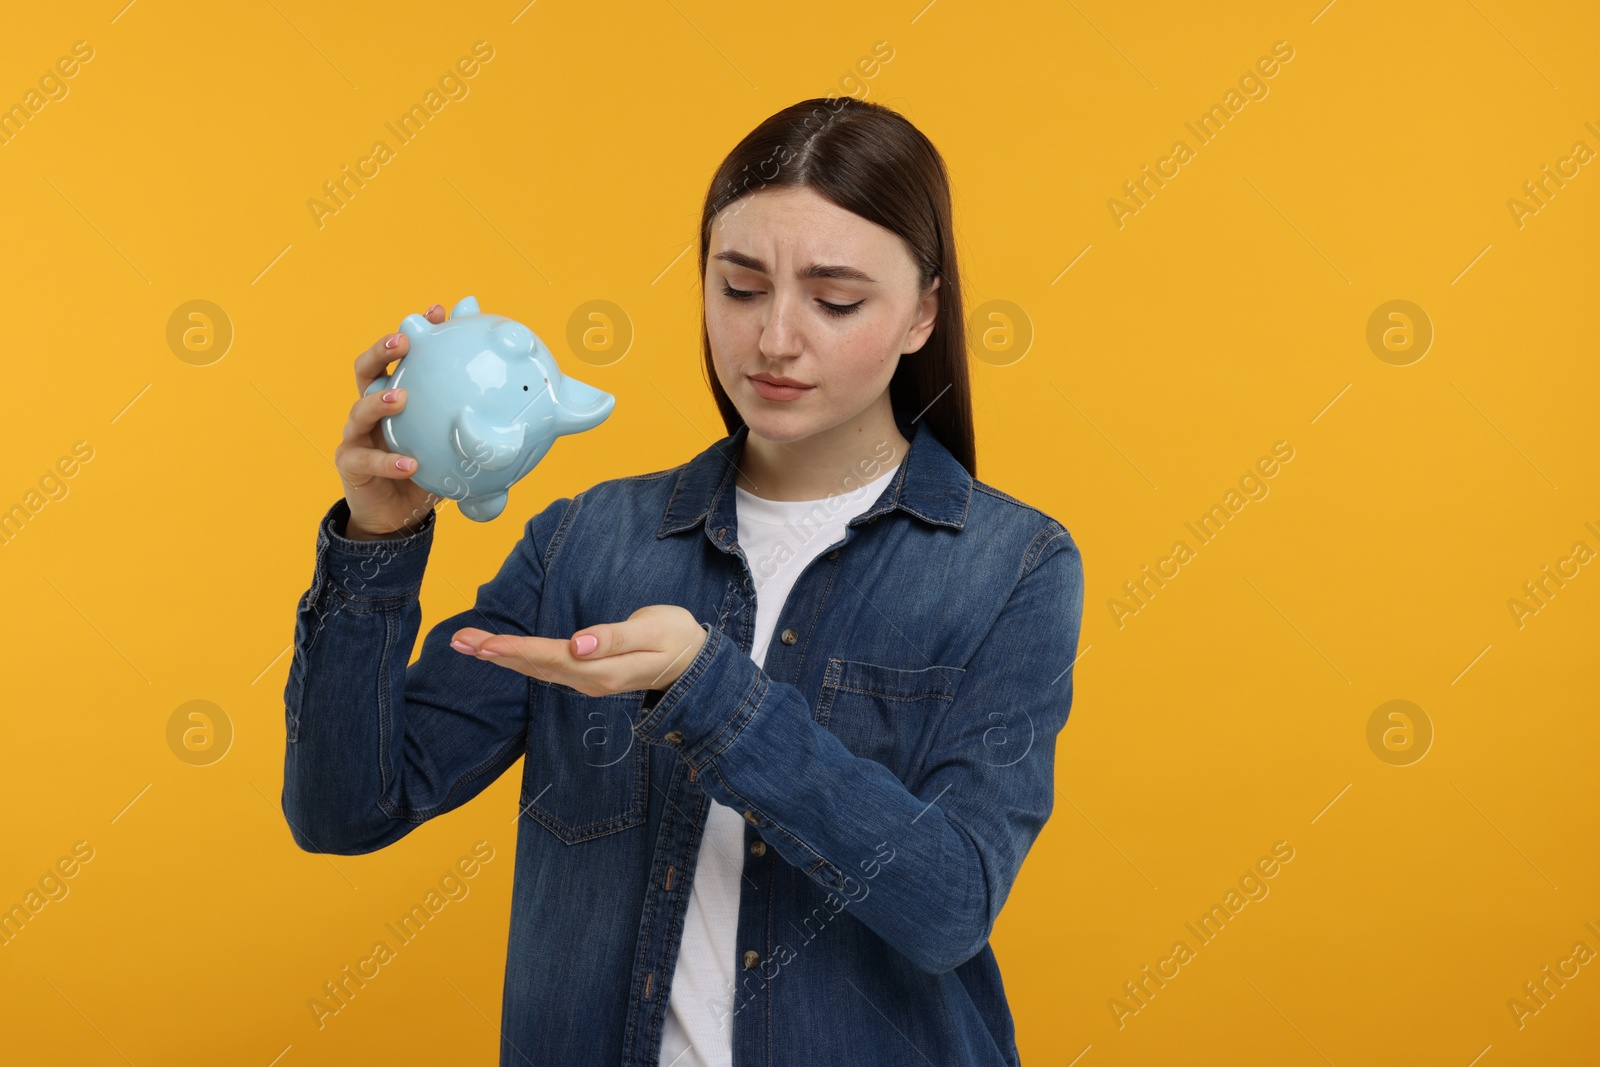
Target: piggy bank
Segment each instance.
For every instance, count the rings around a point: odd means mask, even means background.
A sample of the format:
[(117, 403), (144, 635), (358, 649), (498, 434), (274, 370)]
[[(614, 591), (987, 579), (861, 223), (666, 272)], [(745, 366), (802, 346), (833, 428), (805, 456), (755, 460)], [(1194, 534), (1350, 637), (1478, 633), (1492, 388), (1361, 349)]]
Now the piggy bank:
[(490, 521), (504, 510), (508, 490), (542, 459), (558, 436), (590, 430), (606, 419), (616, 405), (614, 396), (564, 375), (539, 337), (527, 326), (499, 315), (481, 313), (474, 296), (467, 296), (457, 304), (446, 321), (436, 325), (420, 314), (409, 314), (398, 328), (409, 338), (409, 350), (392, 373), (373, 380), (366, 394), (398, 386), (408, 391), (404, 410), (379, 420), (388, 449), (418, 461), (411, 479), (433, 494), (456, 500), (462, 513), (476, 522)]

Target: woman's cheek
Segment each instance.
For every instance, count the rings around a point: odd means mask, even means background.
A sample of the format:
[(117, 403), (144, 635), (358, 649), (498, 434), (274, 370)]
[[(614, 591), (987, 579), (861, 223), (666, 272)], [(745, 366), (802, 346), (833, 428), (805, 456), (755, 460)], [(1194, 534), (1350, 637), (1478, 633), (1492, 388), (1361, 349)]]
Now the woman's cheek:
[(895, 357), (887, 331), (873, 331), (871, 335), (862, 338), (859, 346), (861, 350), (858, 365), (868, 368), (874, 378), (884, 374), (886, 365), (891, 365)]

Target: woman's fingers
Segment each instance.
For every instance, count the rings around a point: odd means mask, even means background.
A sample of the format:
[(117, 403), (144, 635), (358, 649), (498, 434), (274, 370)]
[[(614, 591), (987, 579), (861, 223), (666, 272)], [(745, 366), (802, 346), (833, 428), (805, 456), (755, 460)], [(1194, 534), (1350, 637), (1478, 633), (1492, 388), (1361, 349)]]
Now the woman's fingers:
[(361, 443), (352, 442), (348, 440), (336, 449), (335, 460), (336, 466), (351, 484), (358, 485), (368, 478), (376, 476), (397, 479), (408, 479), (417, 472), (417, 462), (413, 458), (393, 453)]
[[(398, 332), (382, 336), (356, 358), (354, 368), (359, 396), (363, 395), (374, 379), (386, 373), (388, 365), (403, 357), (409, 350), (409, 339), (405, 334)], [(446, 312), (442, 305), (435, 303), (423, 315), (435, 325), (446, 320)]]
[(401, 479), (409, 478), (416, 473), (416, 462), (410, 458), (370, 448), (349, 448), (342, 454), (339, 464), (340, 468), (347, 476), (362, 475)]
[(386, 373), (389, 364), (403, 357), (409, 350), (409, 338), (399, 332), (380, 337), (372, 346), (357, 357), (354, 367), (359, 395), (364, 395), (373, 380)]
[(417, 471), (417, 462), (410, 457), (402, 456), (372, 444), (382, 438), (375, 433), (379, 418), (396, 413), (404, 407), (406, 397), (404, 389), (394, 389), (363, 396), (354, 403), (343, 432), (343, 442), (336, 452), (336, 464), (346, 476), (377, 476), (401, 479), (410, 477)]
[(471, 628), (465, 628), (452, 635), (451, 646), (457, 650), (469, 654), (476, 654), (479, 646), (483, 645), (488, 638), (494, 636), (487, 631)]
[[(650, 605), (639, 609), (622, 622), (585, 627), (569, 640), (498, 634), (467, 626), (452, 635), (451, 645), (459, 652), (597, 697), (640, 688), (664, 688), (679, 676), (704, 643), (706, 632), (687, 609), (673, 605)], [(582, 640), (587, 634), (597, 638), (594, 650)]]
[(569, 684), (561, 675), (562, 667), (573, 662), (567, 648), (568, 642), (545, 638), (498, 634), (474, 628), (464, 628), (452, 635), (451, 645), (459, 652), (503, 665), (532, 677)]
[(344, 431), (344, 441), (354, 444), (369, 444), (373, 439), (372, 435), (381, 418), (399, 413), (404, 407), (407, 400), (407, 391), (399, 387), (362, 396), (352, 406)]
[(467, 627), (456, 632), (452, 637), (451, 645), (458, 650), (475, 654), (481, 652), (495, 656), (521, 656), (538, 659), (552, 666), (551, 655), (566, 643), (545, 638), (498, 634), (475, 628)]

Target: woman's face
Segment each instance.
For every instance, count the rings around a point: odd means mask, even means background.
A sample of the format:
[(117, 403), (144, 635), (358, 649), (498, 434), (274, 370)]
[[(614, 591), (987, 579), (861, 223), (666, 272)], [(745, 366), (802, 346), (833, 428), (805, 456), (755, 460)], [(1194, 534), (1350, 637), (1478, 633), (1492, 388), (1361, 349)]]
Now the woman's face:
[[(937, 283), (922, 293), (917, 268), (900, 236), (834, 204), (805, 186), (758, 190), (725, 207), (712, 221), (705, 280), (705, 319), (714, 365), (721, 385), (754, 434), (789, 443), (846, 423), (878, 404), (877, 418), (893, 421), (887, 390), (901, 355), (921, 348), (934, 327)], [(761, 384), (753, 376), (789, 379), (801, 384), (796, 388)]]

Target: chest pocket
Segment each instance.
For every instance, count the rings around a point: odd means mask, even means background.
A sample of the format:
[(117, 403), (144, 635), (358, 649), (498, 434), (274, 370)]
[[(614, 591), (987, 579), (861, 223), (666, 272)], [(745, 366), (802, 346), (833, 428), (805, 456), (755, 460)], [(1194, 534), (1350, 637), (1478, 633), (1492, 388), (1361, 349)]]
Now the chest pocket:
[(904, 781), (923, 755), (931, 727), (943, 717), (965, 674), (964, 668), (938, 665), (912, 670), (858, 661), (829, 658), (813, 717), (838, 737), (853, 754), (881, 762)]
[(575, 844), (641, 825), (646, 821), (649, 782), (648, 745), (636, 739), (631, 727), (645, 693), (636, 690), (596, 698), (554, 683), (535, 683), (520, 804), (522, 816), (540, 824), (566, 844)]

